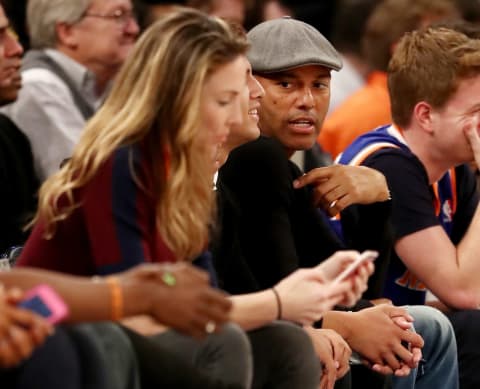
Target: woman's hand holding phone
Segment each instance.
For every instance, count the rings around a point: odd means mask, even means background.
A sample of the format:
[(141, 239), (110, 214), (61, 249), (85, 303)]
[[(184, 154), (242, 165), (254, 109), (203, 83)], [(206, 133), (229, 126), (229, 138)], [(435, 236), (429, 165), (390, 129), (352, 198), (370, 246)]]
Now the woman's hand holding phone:
[(368, 278), (373, 271), (372, 261), (378, 254), (370, 250), (361, 254), (356, 251), (339, 251), (318, 266), (308, 269), (299, 269), (278, 283), (275, 288), (279, 295), (282, 306), (282, 319), (288, 320), (308, 325), (320, 319), (324, 311), (331, 310), (334, 305), (352, 306), (366, 289)]
[(325, 281), (323, 274), (316, 266), (315, 268), (299, 269), (294, 272), (279, 282), (274, 288), (278, 294), (282, 308), (281, 319), (287, 320), (308, 326), (321, 319), (324, 312), (331, 309), (342, 300), (344, 295), (351, 287), (346, 283), (334, 285), (331, 282)]
[(339, 274), (334, 278), (333, 283), (339, 283), (346, 280), (360, 270), (363, 265), (369, 262), (373, 262), (378, 256), (378, 252), (374, 251), (367, 250), (358, 255), (358, 257), (352, 262)]
[(353, 306), (367, 288), (368, 277), (373, 273), (374, 268), (373, 261), (379, 254), (374, 251), (366, 251), (362, 253), (355, 251), (339, 251), (316, 267), (324, 273), (326, 279), (331, 282), (332, 286), (337, 286), (347, 283), (349, 286), (344, 294), (343, 299), (337, 304), (348, 306)]

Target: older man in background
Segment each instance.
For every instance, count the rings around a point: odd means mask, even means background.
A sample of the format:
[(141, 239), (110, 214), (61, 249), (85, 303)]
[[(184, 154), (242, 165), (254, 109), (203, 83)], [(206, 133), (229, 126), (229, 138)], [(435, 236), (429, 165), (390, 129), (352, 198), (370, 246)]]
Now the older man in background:
[(16, 102), (4, 108), (4, 111), (27, 136), (31, 144), (34, 157), (35, 169), (39, 179), (43, 181), (58, 169), (62, 160), (69, 157), (80, 135), (85, 123), (102, 103), (110, 82), (129, 53), (139, 33), (139, 29), (132, 12), (131, 0), (29, 0), (27, 11), (27, 22), (31, 37), (32, 50), (27, 52), (22, 69), (23, 86)]

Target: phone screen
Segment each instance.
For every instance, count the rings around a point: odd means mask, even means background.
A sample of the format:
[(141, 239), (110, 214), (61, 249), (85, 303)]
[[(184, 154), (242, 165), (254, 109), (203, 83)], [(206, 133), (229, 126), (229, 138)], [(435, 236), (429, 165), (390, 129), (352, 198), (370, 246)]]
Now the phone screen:
[(30, 310), (45, 318), (45, 319), (54, 325), (68, 316), (68, 307), (63, 300), (50, 286), (43, 284), (35, 287), (26, 292), (24, 299), (18, 304), (19, 307)]
[(39, 296), (34, 296), (29, 299), (23, 301), (18, 304), (18, 306), (35, 312), (41, 316), (45, 318), (51, 317), (52, 313), (52, 312)]

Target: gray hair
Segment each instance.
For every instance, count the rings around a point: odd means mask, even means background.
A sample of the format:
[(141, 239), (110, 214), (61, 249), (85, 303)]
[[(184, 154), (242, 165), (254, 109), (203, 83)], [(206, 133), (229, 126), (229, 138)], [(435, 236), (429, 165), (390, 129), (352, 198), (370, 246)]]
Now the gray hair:
[(79, 21), (87, 10), (92, 0), (29, 0), (27, 7), (27, 23), (29, 31), (32, 48), (40, 49), (43, 48), (51, 48), (55, 47), (57, 40), (56, 27), (57, 23), (62, 23), (72, 24)]

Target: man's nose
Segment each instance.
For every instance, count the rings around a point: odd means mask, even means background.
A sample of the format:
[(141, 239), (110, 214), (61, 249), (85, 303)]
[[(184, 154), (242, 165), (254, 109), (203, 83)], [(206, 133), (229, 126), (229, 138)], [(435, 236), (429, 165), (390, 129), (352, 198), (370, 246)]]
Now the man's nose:
[(24, 50), (18, 39), (17, 35), (13, 30), (9, 29), (8, 28), (7, 35), (5, 46), (5, 56), (8, 57), (22, 56)]
[(139, 32), (140, 32), (140, 28), (137, 21), (134, 17), (131, 17), (127, 22), (124, 29), (125, 33), (128, 33), (129, 35), (138, 36)]
[(304, 88), (300, 91), (300, 95), (298, 98), (298, 105), (305, 108), (313, 108), (315, 104), (315, 101), (311, 88)]

